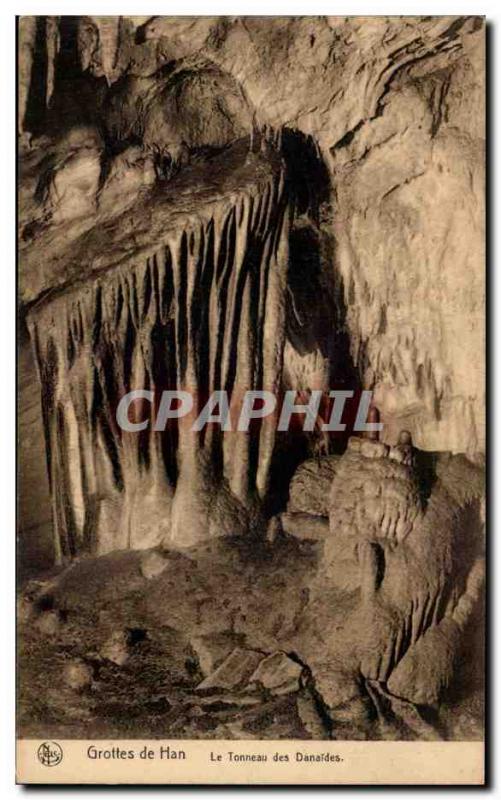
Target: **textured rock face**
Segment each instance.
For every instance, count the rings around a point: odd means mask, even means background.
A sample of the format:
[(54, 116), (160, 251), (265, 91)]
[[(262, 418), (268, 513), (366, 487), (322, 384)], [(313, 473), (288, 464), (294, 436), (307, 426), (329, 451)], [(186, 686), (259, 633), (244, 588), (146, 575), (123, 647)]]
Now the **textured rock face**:
[[(173, 181), (169, 189), (142, 197), (127, 216), (113, 217), (103, 229), (86, 221), (86, 232), (55, 223), (39, 238), (47, 257), (40, 279), (60, 289), (32, 307), (28, 317), (41, 379), (58, 560), (87, 551), (105, 552), (126, 547), (149, 547), (166, 540), (188, 547), (199, 539), (249, 530), (248, 516), (255, 498), (265, 494), (275, 431), (265, 420), (257, 441), (232, 431), (226, 438), (220, 428), (195, 433), (190, 429), (206, 398), (222, 386), (229, 395), (230, 415), (245, 393), (259, 382), (268, 391), (275, 391), (280, 382), (284, 329), (283, 314), (287, 245), (287, 204), (281, 167), (242, 148), (232, 158), (228, 151), (218, 172), (219, 185), (206, 187), (193, 167), (193, 190), (184, 204), (176, 199), (180, 186), (186, 191), (186, 182)], [(123, 394), (139, 387), (160, 393), (173, 387), (194, 397), (193, 414), (163, 432), (155, 430), (155, 405), (149, 404), (150, 425), (143, 437), (120, 430), (113, 414)], [(37, 255), (31, 244), (24, 262), (29, 274)], [(34, 282), (26, 283), (26, 291), (34, 292)], [(144, 403), (136, 418), (144, 419)], [(79, 274), (89, 276), (83, 284)]]
[[(290, 125), (315, 136), (330, 172), (334, 196), (333, 225), (337, 247), (335, 261), (341, 275), (353, 358), (361, 371), (364, 386), (373, 388), (391, 441), (396, 428), (410, 428), (416, 445), (427, 450), (449, 450), (473, 454), (484, 450), (484, 115), (484, 31), (479, 19), (313, 19), (272, 21), (266, 34), (260, 19), (232, 23), (218, 52), (222, 63), (237, 74), (262, 115), (273, 124)], [(235, 42), (250, 42), (245, 63), (239, 62)], [(267, 81), (264, 70), (280, 76), (280, 81)]]
[[(452, 678), (463, 634), (474, 610), (481, 602), (484, 571), (484, 547), (480, 513), (483, 490), (482, 470), (474, 469), (463, 456), (443, 459), (429, 472), (422, 465), (396, 461), (397, 448), (389, 449), (379, 442), (350, 440), (351, 445), (340, 460), (332, 486), (330, 522), (331, 534), (325, 545), (324, 578), (348, 587), (351, 574), (354, 586), (360, 587), (360, 605), (355, 615), (359, 644), (350, 643), (358, 652), (361, 671), (365, 678), (387, 684), (392, 693), (418, 704), (433, 704)], [(334, 646), (336, 650), (343, 646), (339, 641)]]
[[(156, 149), (157, 170), (183, 163), (186, 148), (205, 144), (202, 140), (183, 141), (206, 129), (207, 144), (235, 139), (252, 126), (251, 120), (309, 136), (324, 166), (327, 183), (313, 236), (322, 241), (322, 275), (333, 283), (343, 312), (327, 324), (346, 326), (352, 356), (365, 388), (374, 388), (390, 441), (401, 426), (411, 430), (415, 444), (425, 450), (449, 450), (471, 454), (484, 451), (484, 346), (483, 191), (484, 98), (483, 93), (484, 29), (479, 18), (260, 18), (26, 17), (20, 23), (20, 126), (26, 137), (107, 120), (104, 127), (115, 135), (137, 130)], [(329, 372), (327, 347), (317, 339), (304, 349), (294, 336), (286, 344), (286, 373), (301, 386), (325, 386)], [(91, 137), (65, 160), (71, 185), (84, 170), (92, 206), (98, 178), (99, 150)], [(143, 154), (120, 155), (109, 177), (128, 170), (128, 192), (136, 179), (144, 186), (153, 166)], [(119, 182), (109, 180), (101, 198), (102, 208), (124, 201)], [(49, 189), (68, 215), (73, 201), (65, 194), (64, 171)], [(208, 95), (220, 102), (222, 129), (210, 104), (205, 106), (216, 128), (204, 123), (199, 110)], [(164, 118), (172, 98), (183, 99), (179, 130)], [(310, 174), (304, 173), (304, 191), (315, 192)], [(38, 283), (36, 267), (29, 269), (29, 282)], [(167, 67), (174, 60), (181, 65), (172, 76)], [(156, 106), (151, 99), (163, 93), (166, 101)], [(155, 121), (156, 107), (165, 115)]]
[(19, 489), (18, 500), (18, 541), (20, 565), (28, 565), (42, 569), (51, 566), (55, 560), (52, 513), (48, 484), (46, 455), (38, 378), (27, 333), (26, 331), (20, 344), (18, 360), (19, 368), (18, 400), (19, 406), (18, 461), (19, 465), (18, 472)]
[[(99, 732), (121, 731), (130, 711), (161, 735), (235, 737), (437, 738), (437, 730), (422, 719), (418, 706), (437, 704), (455, 681), (458, 657), (481, 613), (483, 578), (482, 473), (474, 464), (484, 452), (483, 86), (484, 30), (479, 18), (173, 18), (169, 17), (24, 17), (20, 24), (20, 296), (42, 389), (41, 414), (30, 393), (36, 371), (24, 345), (21, 362), (21, 492), (39, 507), (21, 502), (21, 528), (28, 562), (73, 562), (48, 583), (30, 582), (21, 596), (25, 725), (52, 720), (56, 737), (86, 719)], [(374, 390), (372, 413), (383, 421), (382, 439), (349, 437), (350, 420), (336, 441), (322, 430), (326, 401), (308, 437), (294, 429), (276, 434), (274, 417), (260, 421), (253, 436), (216, 426), (194, 431), (190, 425), (213, 390), (228, 391), (231, 415), (247, 389), (298, 390), (297, 402), (306, 403), (312, 390)], [(118, 427), (115, 411), (125, 392), (187, 390), (195, 401), (191, 416), (155, 431), (158, 401), (131, 406), (129, 421), (148, 421), (150, 427), (136, 434)], [(49, 486), (41, 474), (43, 429)], [(130, 686), (129, 706), (119, 705), (124, 685)], [(46, 688), (63, 674), (61, 694)], [(46, 542), (50, 510), (55, 531)]]
[[(484, 31), (478, 19), (345, 19), (273, 20), (265, 34), (261, 19), (232, 22), (216, 57), (238, 76), (260, 113), (271, 124), (289, 125), (315, 137), (330, 173), (334, 198), (333, 229), (337, 246), (334, 262), (340, 272), (352, 352), (366, 388), (373, 388), (391, 441), (396, 428), (410, 428), (416, 445), (424, 449), (475, 453), (484, 449), (484, 123)], [(236, 42), (250, 42), (244, 64), (239, 61)], [(266, 72), (281, 76), (271, 83)]]
[(303, 513), (323, 517), (329, 517), (329, 498), (330, 488), (335, 475), (338, 456), (331, 455), (320, 459), (310, 459), (302, 463), (296, 471), (289, 486), (289, 499), (287, 510), (291, 514)]
[(400, 447), (389, 448), (381, 442), (351, 438), (330, 488), (330, 526), (332, 547), (339, 541), (345, 540), (345, 547), (349, 547), (350, 540), (356, 548), (359, 535), (368, 540), (388, 539), (396, 544), (404, 540), (411, 531), (417, 519), (422, 513), (423, 506), (418, 479), (411, 464), (402, 464), (403, 454)]
[[(283, 384), (307, 391), (340, 377), (350, 355), (363, 387), (372, 388), (385, 426), (384, 438), (392, 444), (402, 426), (411, 431), (415, 445), (424, 450), (446, 450), (475, 456), (484, 450), (484, 388), (483, 151), (484, 129), (483, 87), (484, 29), (479, 18), (144, 18), (23, 18), (20, 27), (20, 125), (25, 142), (33, 143), (22, 157), (21, 214), (24, 248), (21, 261), (21, 294), (29, 302), (68, 279), (68, 264), (80, 276), (87, 232), (144, 199), (147, 189), (180, 173), (180, 188), (199, 149), (218, 147), (267, 125), (279, 132), (274, 141), (286, 161), (296, 213), (291, 234), (283, 372)], [(122, 256), (134, 258), (159, 235), (145, 228), (142, 248), (130, 238), (120, 242)], [(71, 255), (64, 244), (69, 232), (83, 234), (83, 248)], [(209, 199), (191, 195), (189, 212)], [(40, 247), (57, 255), (40, 264)], [(112, 154), (103, 173), (103, 147)]]
[(476, 69), (482, 53), (481, 43), (451, 66), (443, 56), (428, 74), (421, 63), (400, 71), (369, 130), (362, 126), (347, 146), (334, 150), (338, 212), (335, 223), (341, 273), (351, 301), (347, 315), (356, 360), (364, 369), (364, 383), (375, 389), (375, 400), (385, 421), (390, 442), (393, 426), (408, 426), (418, 447), (473, 453), (483, 450), (484, 434), (484, 323), (484, 237), (483, 115), (482, 77)]
[[(407, 497), (410, 476), (392, 468), (403, 466), (383, 454), (377, 457), (349, 452), (339, 460), (337, 476), (349, 485), (352, 502), (343, 512), (352, 518), (349, 534), (336, 526), (344, 500), (331, 513), (332, 531), (323, 546), (280, 535), (272, 544), (245, 536), (206, 542), (186, 552), (119, 552), (78, 561), (47, 583), (28, 583), (21, 598), (20, 622), (25, 637), (20, 656), (23, 671), (22, 725), (34, 734), (48, 723), (53, 736), (63, 736), (75, 719), (87, 718), (86, 734), (97, 729), (111, 736), (124, 729), (129, 708), (141, 730), (146, 726), (191, 738), (210, 734), (212, 738), (252, 737), (256, 717), (263, 716), (258, 738), (375, 738), (422, 739), (455, 738), (453, 725), (444, 729), (425, 721), (449, 691), (457, 703), (458, 673), (481, 612), (484, 563), (482, 533), (477, 510), (483, 490), (481, 473), (459, 457), (438, 460), (431, 488), (421, 480), (422, 506), (405, 538), (399, 540), (386, 528), (376, 537), (363, 514), (366, 500), (358, 479), (372, 473), (374, 487), (378, 482), (389, 491), (377, 499), (384, 517), (398, 497)], [(71, 678), (62, 696), (51, 691), (51, 678), (62, 671)], [(161, 561), (163, 569), (147, 573), (145, 564)], [(35, 693), (40, 716), (34, 719), (31, 710)], [(278, 709), (285, 713), (284, 727), (278, 724)], [(74, 663), (81, 665), (74, 681)], [(366, 459), (365, 471), (356, 460)]]

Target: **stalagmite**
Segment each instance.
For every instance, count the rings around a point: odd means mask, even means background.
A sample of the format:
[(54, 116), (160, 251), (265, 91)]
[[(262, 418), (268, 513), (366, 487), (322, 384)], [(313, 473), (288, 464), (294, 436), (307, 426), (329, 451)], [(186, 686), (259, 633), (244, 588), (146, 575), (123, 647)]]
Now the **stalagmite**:
[[(368, 679), (386, 683), (396, 695), (417, 703), (435, 703), (450, 679), (464, 630), (480, 605), (485, 567), (481, 531), (471, 529), (472, 514), (477, 513), (483, 489), (481, 472), (458, 457), (439, 462), (438, 476), (429, 499), (423, 495), (423, 482), (413, 458), (411, 439), (408, 431), (402, 431), (397, 445), (389, 450), (380, 442), (361, 440), (358, 448), (350, 446), (337, 465), (331, 493), (330, 538), (325, 542), (325, 579), (342, 585), (351, 561), (359, 566), (360, 607), (355, 616), (361, 672)], [(395, 459), (392, 449), (404, 453), (404, 460)], [(384, 450), (364, 452), (364, 445)]]

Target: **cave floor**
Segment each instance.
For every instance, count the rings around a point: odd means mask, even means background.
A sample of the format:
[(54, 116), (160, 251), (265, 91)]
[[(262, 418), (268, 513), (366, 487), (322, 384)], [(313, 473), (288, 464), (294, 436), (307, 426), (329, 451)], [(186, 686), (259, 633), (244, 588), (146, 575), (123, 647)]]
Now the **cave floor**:
[[(175, 551), (128, 551), (81, 559), (59, 573), (28, 580), (20, 586), (18, 620), (18, 733), (22, 737), (86, 738), (336, 739), (410, 739), (429, 738), (478, 740), (483, 738), (483, 690), (478, 684), (479, 666), (483, 656), (482, 626), (474, 625), (468, 644), (470, 661), (462, 666), (439, 709), (420, 709), (423, 727), (373, 718), (357, 728), (356, 720), (348, 727), (332, 728), (314, 686), (315, 664), (359, 598), (348, 577), (344, 586), (326, 587), (319, 578), (321, 543), (297, 540), (284, 535), (272, 544), (249, 539), (220, 539), (182, 553)], [(210, 678), (233, 652), (231, 667), (219, 682)], [(264, 679), (251, 678), (257, 664), (267, 659)]]

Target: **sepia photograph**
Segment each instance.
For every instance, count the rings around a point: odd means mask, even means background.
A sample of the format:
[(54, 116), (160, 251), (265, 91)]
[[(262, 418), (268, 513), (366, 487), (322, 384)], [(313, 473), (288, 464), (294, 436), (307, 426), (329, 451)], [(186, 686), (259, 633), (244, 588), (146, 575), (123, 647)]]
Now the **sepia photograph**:
[[(146, 760), (161, 764), (150, 782), (392, 783), (372, 743), (429, 745), (429, 764), (395, 776), (395, 782), (434, 783), (482, 783), (485, 716), (486, 224), (486, 22), (479, 16), (62, 16), (17, 17), (17, 701), (18, 778), (19, 782), (149, 782)], [(367, 752), (375, 764), (356, 776), (354, 754)]]

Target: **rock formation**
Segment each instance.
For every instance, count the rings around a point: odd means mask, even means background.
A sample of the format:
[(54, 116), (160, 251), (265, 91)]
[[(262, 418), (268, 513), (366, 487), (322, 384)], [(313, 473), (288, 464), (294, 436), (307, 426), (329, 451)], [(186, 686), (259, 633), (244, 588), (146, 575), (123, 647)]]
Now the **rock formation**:
[(418, 704), (432, 705), (452, 678), (462, 633), (470, 620), (473, 610), (481, 602), (484, 570), (484, 547), (480, 507), (483, 496), (483, 470), (472, 468), (464, 458), (458, 456), (439, 460), (428, 477), (424, 465), (411, 462), (412, 446), (406, 443), (391, 449), (379, 442), (351, 439), (346, 453), (340, 460), (331, 489), (330, 537), (325, 541), (324, 579), (338, 581), (348, 587), (354, 564), (358, 564), (358, 577), (354, 580), (361, 594), (355, 627), (360, 631), (360, 671), (364, 678), (386, 684), (392, 693)]
[[(196, 167), (161, 192), (141, 198), (129, 211), (72, 239), (66, 226), (47, 249), (46, 271), (61, 285), (30, 306), (28, 321), (44, 392), (43, 406), (56, 530), (62, 557), (85, 552), (105, 552), (123, 547), (148, 547), (166, 540), (186, 545), (206, 536), (246, 530), (245, 514), (255, 498), (266, 491), (268, 469), (273, 447), (273, 429), (263, 423), (256, 454), (248, 450), (257, 444), (244, 435), (224, 436), (220, 429), (191, 433), (192, 417), (161, 433), (152, 426), (144, 436), (123, 432), (116, 423), (115, 410), (123, 394), (139, 387), (159, 393), (165, 389), (188, 391), (195, 399), (194, 417), (212, 391), (222, 388), (238, 400), (246, 389), (261, 387), (273, 392), (280, 383), (287, 239), (287, 207), (280, 167), (241, 148), (220, 172), (223, 189), (203, 186), (179, 201), (178, 194), (188, 176), (195, 182), (201, 176)], [(156, 409), (145, 404), (136, 411), (138, 421)]]
[[(26, 17), (20, 21), (21, 237), (20, 285), (22, 302), (35, 306), (74, 281), (108, 268), (98, 233), (127, 209), (144, 230), (143, 244), (136, 246), (123, 223), (120, 261), (140, 265), (165, 243), (134, 208), (147, 191), (174, 177), (182, 182), (169, 188), (183, 207), (171, 217), (179, 234), (179, 213), (198, 218), (221, 191), (216, 185), (203, 200), (196, 192), (209, 173), (195, 173), (203, 154), (266, 128), (278, 131), (295, 212), (290, 235), (283, 384), (300, 389), (324, 388), (356, 372), (361, 385), (374, 390), (390, 444), (402, 427), (411, 431), (415, 445), (425, 450), (446, 450), (475, 456), (483, 451), (483, 161), (483, 28), (478, 18), (273, 18), (158, 18)], [(263, 181), (248, 164), (246, 177), (259, 193)], [(94, 241), (92, 260), (85, 258), (89, 235)], [(195, 160), (193, 177), (184, 171)]]
[[(141, 718), (142, 696), (159, 703), (152, 721), (151, 713), (141, 724), (169, 724), (177, 736), (201, 736), (200, 712), (214, 737), (252, 737), (256, 718), (268, 714), (265, 737), (453, 739), (455, 710), (443, 729), (429, 718), (450, 691), (458, 691), (458, 675), (468, 660), (465, 655), (482, 611), (483, 537), (478, 514), (483, 492), (482, 470), (473, 470), (463, 457), (440, 458), (431, 472), (418, 465), (410, 470), (384, 453), (355, 450), (353, 444), (339, 460), (335, 477), (349, 488), (350, 505), (343, 496), (330, 513), (332, 532), (322, 545), (279, 533), (272, 543), (246, 536), (214, 539), (184, 551), (116, 552), (103, 557), (78, 561), (49, 582), (27, 584), (22, 599), (23, 648), (20, 657), (26, 673), (23, 707), (29, 731), (39, 730), (30, 710), (34, 691), (40, 695), (43, 719), (51, 719), (53, 735), (63, 735), (74, 714), (86, 713), (91, 731), (97, 723), (115, 736), (122, 728), (124, 702)], [(62, 661), (71, 680), (86, 667), (94, 670), (90, 687), (68, 687), (65, 710), (45, 688)], [(285, 715), (285, 729), (280, 727), (268, 703)], [(405, 513), (411, 497), (407, 528), (399, 530), (400, 513)], [(122, 696), (125, 681), (131, 694)]]
[[(20, 396), (21, 462), (20, 536), (26, 573), (57, 565), (58, 576), (47, 583), (28, 582), (19, 601), (26, 644), (27, 706), (42, 691), (40, 718), (56, 719), (55, 735), (80, 714), (95, 722), (102, 708), (112, 710), (119, 681), (129, 681), (138, 708), (147, 695), (153, 714), (166, 715), (173, 735), (204, 735), (203, 718), (221, 738), (243, 735), (396, 738), (435, 738), (439, 726), (426, 722), (422, 706), (438, 707), (455, 681), (463, 650), (482, 611), (483, 564), (484, 354), (484, 26), (480, 17), (260, 18), (80, 17), (23, 17), (19, 24), (19, 293), (22, 335)], [(259, 389), (281, 396), (290, 389), (305, 404), (316, 390), (324, 393), (314, 429), (278, 431), (274, 415), (255, 421), (251, 434), (212, 423), (196, 431), (192, 425), (212, 392), (227, 392), (229, 418), (235, 420), (245, 391)], [(370, 414), (383, 422), (381, 437), (353, 437), (350, 408), (337, 432), (326, 434), (330, 389), (374, 392)], [(189, 415), (157, 426), (161, 393), (176, 390), (194, 398)], [(62, 668), (68, 705), (42, 688), (44, 671)], [(115, 413), (124, 394), (142, 390), (127, 414), (136, 431), (121, 429)], [(33, 396), (35, 367), (42, 401)]]

